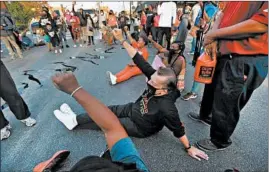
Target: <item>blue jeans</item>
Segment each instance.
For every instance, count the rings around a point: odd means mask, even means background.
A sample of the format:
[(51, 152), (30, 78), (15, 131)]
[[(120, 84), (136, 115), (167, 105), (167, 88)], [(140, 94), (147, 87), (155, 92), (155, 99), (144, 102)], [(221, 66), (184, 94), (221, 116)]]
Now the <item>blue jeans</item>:
[(196, 38), (193, 37), (191, 44), (191, 51), (189, 52), (194, 53), (196, 44)]

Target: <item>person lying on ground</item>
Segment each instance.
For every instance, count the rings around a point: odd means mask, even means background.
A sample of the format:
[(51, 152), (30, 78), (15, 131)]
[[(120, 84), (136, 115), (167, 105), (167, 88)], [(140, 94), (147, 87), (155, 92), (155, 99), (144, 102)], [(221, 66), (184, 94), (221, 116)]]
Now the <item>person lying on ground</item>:
[[(112, 160), (105, 159), (97, 156), (89, 156), (82, 159), (73, 166), (70, 171), (71, 172), (85, 171), (90, 172), (116, 172), (120, 171), (125, 172), (147, 172), (149, 171), (140, 156), (134, 144), (121, 124), (116, 115), (103, 104), (94, 97), (84, 90), (79, 84), (74, 74), (70, 73), (65, 73), (63, 74), (58, 74), (52, 77), (52, 80), (56, 88), (66, 93), (71, 95), (87, 112), (91, 118), (101, 129), (104, 133), (106, 140), (108, 148), (109, 148)], [(39, 172), (45, 170), (49, 170), (60, 162), (56, 160), (58, 158), (66, 159), (60, 155), (68, 156), (70, 152), (68, 151), (60, 151), (53, 156), (50, 160), (43, 162), (39, 164), (34, 168), (34, 172)]]
[[(142, 73), (142, 71), (132, 62), (130, 62), (124, 69), (115, 75), (113, 75), (109, 70), (107, 73), (109, 80), (110, 84), (113, 85), (123, 82), (135, 76), (143, 74)], [(127, 34), (127, 36), (129, 40), (133, 47), (137, 49), (137, 50), (144, 58), (147, 62), (149, 54), (147, 49), (146, 47), (148, 42), (146, 37), (140, 36), (138, 40), (139, 41), (134, 40), (131, 35), (129, 31), (127, 26), (125, 26), (124, 29)]]
[[(182, 123), (181, 123), (175, 103), (176, 99), (180, 96), (180, 92), (176, 89), (176, 76), (173, 70), (168, 67), (164, 67), (154, 70), (146, 60), (139, 54), (137, 50), (124, 40), (122, 35), (122, 31), (116, 28), (113, 32), (114, 37), (121, 42), (121, 43), (135, 63), (145, 75), (148, 79), (147, 86), (148, 87), (138, 99), (135, 103), (129, 103), (124, 105), (108, 106), (108, 107), (117, 117), (129, 136), (141, 138), (148, 137), (159, 132), (165, 126), (172, 131), (175, 137), (177, 137), (184, 146), (190, 156), (199, 160), (204, 159), (208, 160), (208, 156), (202, 151), (191, 145), (185, 133), (185, 129)], [(63, 104), (60, 108), (60, 110), (55, 110), (54, 113), (57, 119), (59, 120), (70, 130), (75, 128), (99, 130), (100, 128), (88, 114), (83, 114), (76, 116), (76, 115), (67, 104)], [(99, 111), (96, 105), (95, 110)]]
[[(185, 58), (183, 54), (185, 49), (185, 45), (184, 42), (183, 42), (176, 40), (171, 44), (170, 49), (171, 50), (168, 50), (160, 45), (156, 42), (153, 39), (151, 35), (149, 35), (148, 40), (152, 42), (154, 47), (158, 50), (158, 55), (156, 56), (153, 62), (153, 66), (156, 67), (154, 61), (155, 63), (155, 60), (160, 59), (163, 64), (157, 65), (160, 66), (164, 66), (172, 68), (175, 73), (177, 77), (177, 86), (178, 90), (182, 91), (184, 88), (184, 81), (186, 69), (186, 62)], [(154, 69), (157, 70), (157, 68)]]

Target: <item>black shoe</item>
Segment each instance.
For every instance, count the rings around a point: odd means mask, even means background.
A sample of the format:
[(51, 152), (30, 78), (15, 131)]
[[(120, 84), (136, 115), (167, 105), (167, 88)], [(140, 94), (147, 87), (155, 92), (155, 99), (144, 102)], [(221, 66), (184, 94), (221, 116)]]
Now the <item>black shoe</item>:
[(61, 46), (61, 49), (64, 49), (64, 46)]
[(66, 45), (66, 48), (69, 48), (69, 45)]
[(196, 113), (192, 112), (191, 111), (188, 115), (190, 118), (196, 121), (202, 122), (204, 124), (208, 126), (210, 126), (212, 123), (212, 118), (211, 117), (204, 119), (200, 118), (200, 115)]
[(201, 140), (196, 143), (196, 146), (200, 149), (206, 151), (221, 151), (226, 149), (228, 147), (220, 148), (216, 146), (216, 145), (212, 143), (210, 139), (203, 139), (205, 140)]

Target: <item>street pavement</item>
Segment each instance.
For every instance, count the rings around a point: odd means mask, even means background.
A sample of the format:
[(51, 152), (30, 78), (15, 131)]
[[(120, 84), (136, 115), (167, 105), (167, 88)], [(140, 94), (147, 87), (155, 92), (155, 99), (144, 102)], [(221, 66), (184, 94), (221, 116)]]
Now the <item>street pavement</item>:
[[(83, 130), (78, 130), (70, 131), (66, 128), (57, 120), (53, 114), (53, 110), (57, 109), (63, 103), (68, 103), (74, 110), (77, 114), (83, 112), (82, 107), (73, 99), (69, 96), (55, 89), (50, 78), (55, 73), (54, 69), (64, 67), (59, 64), (53, 64), (53, 62), (65, 62), (66, 64), (76, 66), (78, 69), (75, 73), (81, 85), (93, 95), (107, 105), (122, 104), (136, 100), (146, 86), (144, 76), (139, 76), (131, 79), (121, 84), (114, 86), (109, 85), (105, 74), (107, 70), (115, 73), (121, 70), (131, 60), (125, 51), (119, 44), (112, 50), (110, 54), (102, 54), (107, 57), (104, 59), (92, 60), (99, 65), (77, 59), (70, 59), (69, 56), (88, 56), (84, 53), (101, 54), (93, 50), (100, 47), (99, 51), (103, 51), (107, 48), (103, 44), (96, 41), (96, 45), (85, 48), (74, 48), (64, 49), (63, 54), (59, 54), (49, 53), (46, 46), (33, 48), (24, 53), (25, 59), (21, 60), (19, 59), (11, 61), (8, 57), (3, 59), (24, 99), (28, 105), (33, 117), (37, 120), (37, 125), (32, 128), (25, 127), (22, 123), (17, 120), (7, 107), (3, 112), (12, 125), (12, 134), (10, 138), (1, 142), (1, 172), (30, 172), (36, 164), (49, 158), (57, 151), (65, 149), (71, 151), (70, 156), (64, 164), (60, 171), (67, 171), (80, 159), (89, 155), (99, 155), (105, 148), (106, 143), (103, 134), (97, 131)], [(144, 139), (132, 138), (146, 164), (152, 172), (184, 171), (185, 172), (222, 172), (226, 169), (235, 168), (243, 172), (259, 172), (268, 171), (268, 80), (266, 80), (254, 93), (246, 107), (242, 110), (240, 120), (236, 129), (232, 137), (233, 143), (229, 148), (224, 151), (209, 153), (209, 161), (198, 161), (188, 156), (183, 147), (167, 128), (165, 128), (157, 134), (151, 137)], [(176, 102), (180, 118), (184, 123), (189, 140), (193, 143), (201, 139), (209, 137), (210, 128), (200, 123), (195, 122), (188, 118), (187, 113), (192, 111), (198, 112), (202, 93), (198, 98), (187, 102), (180, 99)], [(194, 68), (188, 63), (186, 78), (186, 89), (185, 93), (191, 89)], [(37, 83), (30, 81), (24, 76), (22, 70), (37, 70), (30, 73), (39, 78), (44, 87), (40, 87)], [(188, 62), (191, 62), (191, 57), (186, 53), (190, 50), (191, 39), (188, 38), (185, 54)], [(149, 48), (150, 54), (149, 60), (151, 63), (156, 52), (153, 48)], [(23, 89), (22, 82), (29, 83), (29, 88)]]

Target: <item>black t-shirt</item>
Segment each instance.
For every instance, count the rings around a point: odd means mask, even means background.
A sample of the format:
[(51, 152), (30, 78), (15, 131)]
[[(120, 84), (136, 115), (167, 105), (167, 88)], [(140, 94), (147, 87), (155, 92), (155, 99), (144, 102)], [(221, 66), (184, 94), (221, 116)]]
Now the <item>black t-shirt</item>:
[(146, 27), (151, 27), (153, 24), (155, 15), (150, 11), (147, 13), (147, 16)]
[[(181, 123), (175, 103), (176, 99), (180, 96), (180, 92), (178, 90), (170, 91), (167, 95), (161, 96), (154, 96), (147, 88), (143, 93), (137, 100), (136, 102), (132, 104), (132, 111), (131, 118), (142, 131), (146, 135), (151, 135), (156, 133), (161, 130), (165, 126), (172, 131), (175, 137), (179, 138), (185, 135), (185, 130), (183, 124)], [(138, 52), (133, 59), (134, 62), (146, 76), (150, 80), (151, 76), (155, 73), (155, 71), (150, 64), (146, 61), (144, 59)]]

